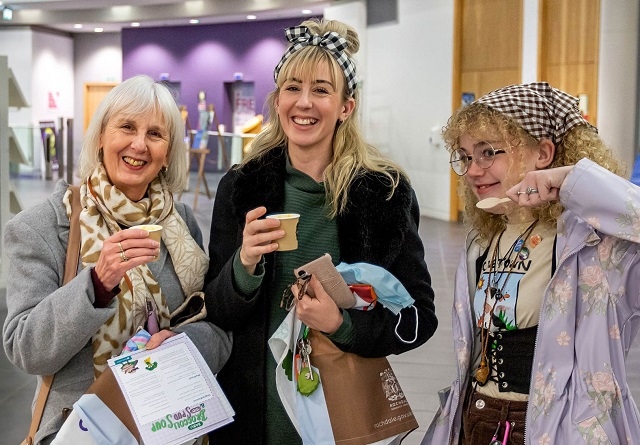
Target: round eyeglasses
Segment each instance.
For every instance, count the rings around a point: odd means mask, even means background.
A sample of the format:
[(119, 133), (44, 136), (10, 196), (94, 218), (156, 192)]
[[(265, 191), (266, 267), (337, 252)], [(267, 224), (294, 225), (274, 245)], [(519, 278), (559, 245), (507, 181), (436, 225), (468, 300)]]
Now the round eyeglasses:
[(506, 151), (502, 149), (494, 149), (492, 145), (488, 142), (481, 142), (473, 149), (473, 155), (467, 154), (463, 149), (459, 148), (452, 151), (450, 158), (451, 167), (457, 175), (462, 176), (466, 174), (473, 160), (478, 166), (483, 169), (488, 169), (493, 165), (496, 155), (506, 153)]

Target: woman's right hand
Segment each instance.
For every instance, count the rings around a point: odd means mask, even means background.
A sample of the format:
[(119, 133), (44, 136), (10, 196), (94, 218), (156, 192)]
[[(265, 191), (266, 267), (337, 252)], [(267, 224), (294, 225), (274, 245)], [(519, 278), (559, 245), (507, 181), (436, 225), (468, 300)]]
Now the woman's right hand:
[(150, 238), (148, 232), (144, 230), (131, 228), (117, 232), (109, 237), (104, 241), (102, 250), (94, 268), (98, 278), (105, 288), (110, 290), (116, 287), (121, 281), (127, 271), (133, 268), (151, 261), (159, 254), (160, 247), (160, 243)]
[(250, 211), (246, 214), (240, 258), (242, 264), (249, 274), (253, 275), (257, 265), (260, 261), (263, 255), (275, 251), (278, 247), (278, 243), (272, 242), (285, 236), (284, 230), (278, 229), (280, 225), (280, 220), (268, 218), (258, 219), (264, 216), (267, 210), (263, 205)]

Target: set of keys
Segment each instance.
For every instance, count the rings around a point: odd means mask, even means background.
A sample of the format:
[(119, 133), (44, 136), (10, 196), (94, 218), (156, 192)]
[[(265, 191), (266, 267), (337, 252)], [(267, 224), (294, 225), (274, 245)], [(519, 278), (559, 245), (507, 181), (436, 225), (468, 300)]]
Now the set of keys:
[(319, 386), (320, 382), (319, 376), (316, 371), (313, 370), (310, 359), (311, 351), (311, 345), (309, 339), (307, 338), (308, 328), (305, 327), (303, 336), (299, 338), (296, 344), (295, 364), (296, 364), (298, 390), (302, 395), (307, 396), (311, 395)]

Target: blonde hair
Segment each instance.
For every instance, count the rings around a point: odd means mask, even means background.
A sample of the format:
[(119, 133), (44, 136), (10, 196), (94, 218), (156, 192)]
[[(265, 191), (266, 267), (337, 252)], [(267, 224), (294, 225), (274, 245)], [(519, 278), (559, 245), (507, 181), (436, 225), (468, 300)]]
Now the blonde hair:
[(138, 75), (124, 81), (112, 89), (105, 97), (98, 106), (87, 129), (79, 159), (77, 173), (81, 180), (86, 179), (94, 170), (97, 165), (102, 162), (100, 141), (102, 133), (110, 119), (115, 116), (130, 117), (137, 117), (151, 113), (158, 113), (169, 132), (169, 141), (166, 173), (162, 173), (168, 190), (174, 193), (180, 192), (184, 188), (188, 171), (188, 166), (185, 152), (184, 127), (180, 111), (171, 93), (166, 86), (154, 81), (151, 77), (144, 75)]
[[(516, 154), (527, 148), (517, 147), (522, 144), (533, 144), (540, 142), (520, 126), (517, 121), (504, 114), (490, 108), (482, 103), (475, 102), (456, 111), (450, 118), (443, 131), (443, 139), (450, 150), (457, 149), (460, 136), (466, 133), (475, 138), (501, 141), (509, 145)], [(584, 125), (578, 125), (567, 132), (562, 141), (556, 148), (554, 158), (549, 168), (573, 165), (583, 158), (587, 158), (618, 175), (624, 174), (624, 167), (613, 155), (610, 149), (594, 130)], [(503, 216), (486, 212), (475, 207), (478, 199), (462, 175), (458, 180), (458, 189), (464, 204), (465, 222), (477, 230), (483, 241), (488, 241), (496, 233), (504, 229), (506, 222)], [(543, 223), (554, 224), (564, 209), (558, 200), (533, 209), (534, 216)], [(524, 174), (524, 162), (518, 167), (509, 170), (520, 179)]]
[[(259, 159), (272, 149), (279, 147), (286, 147), (288, 141), (278, 117), (275, 107), (275, 101), (285, 80), (293, 77), (301, 79), (314, 79), (318, 65), (326, 63), (329, 68), (331, 80), (337, 86), (340, 78), (342, 83), (342, 100), (346, 103), (352, 96), (356, 104), (353, 111), (342, 123), (337, 123), (334, 135), (332, 161), (323, 174), (330, 217), (335, 217), (345, 209), (348, 199), (348, 190), (353, 180), (366, 171), (378, 172), (388, 179), (391, 189), (388, 198), (392, 196), (402, 176), (406, 176), (399, 166), (381, 155), (376, 148), (366, 143), (360, 131), (357, 118), (359, 103), (359, 93), (357, 89), (350, 96), (344, 74), (334, 58), (325, 50), (317, 46), (309, 45), (293, 53), (286, 61), (279, 71), (275, 90), (270, 93), (265, 105), (269, 119), (264, 128), (253, 141), (251, 151), (238, 168), (254, 160)], [(359, 49), (359, 39), (355, 30), (350, 26), (335, 20), (314, 19), (305, 21), (301, 25), (307, 27), (312, 34), (320, 35), (332, 31), (336, 32), (347, 40), (349, 46), (345, 51), (348, 57), (352, 57)]]

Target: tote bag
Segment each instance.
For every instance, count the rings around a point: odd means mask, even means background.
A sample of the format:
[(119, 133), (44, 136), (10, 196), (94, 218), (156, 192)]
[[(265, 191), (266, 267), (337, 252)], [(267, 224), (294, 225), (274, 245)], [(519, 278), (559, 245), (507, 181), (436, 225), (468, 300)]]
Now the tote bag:
[(374, 443), (418, 428), (418, 424), (411, 408), (386, 357), (374, 358), (366, 358), (340, 350), (323, 334), (310, 329), (309, 336), (311, 344), (311, 364), (318, 369), (322, 383), (319, 387), (323, 390), (335, 442), (339, 445), (362, 445)]

